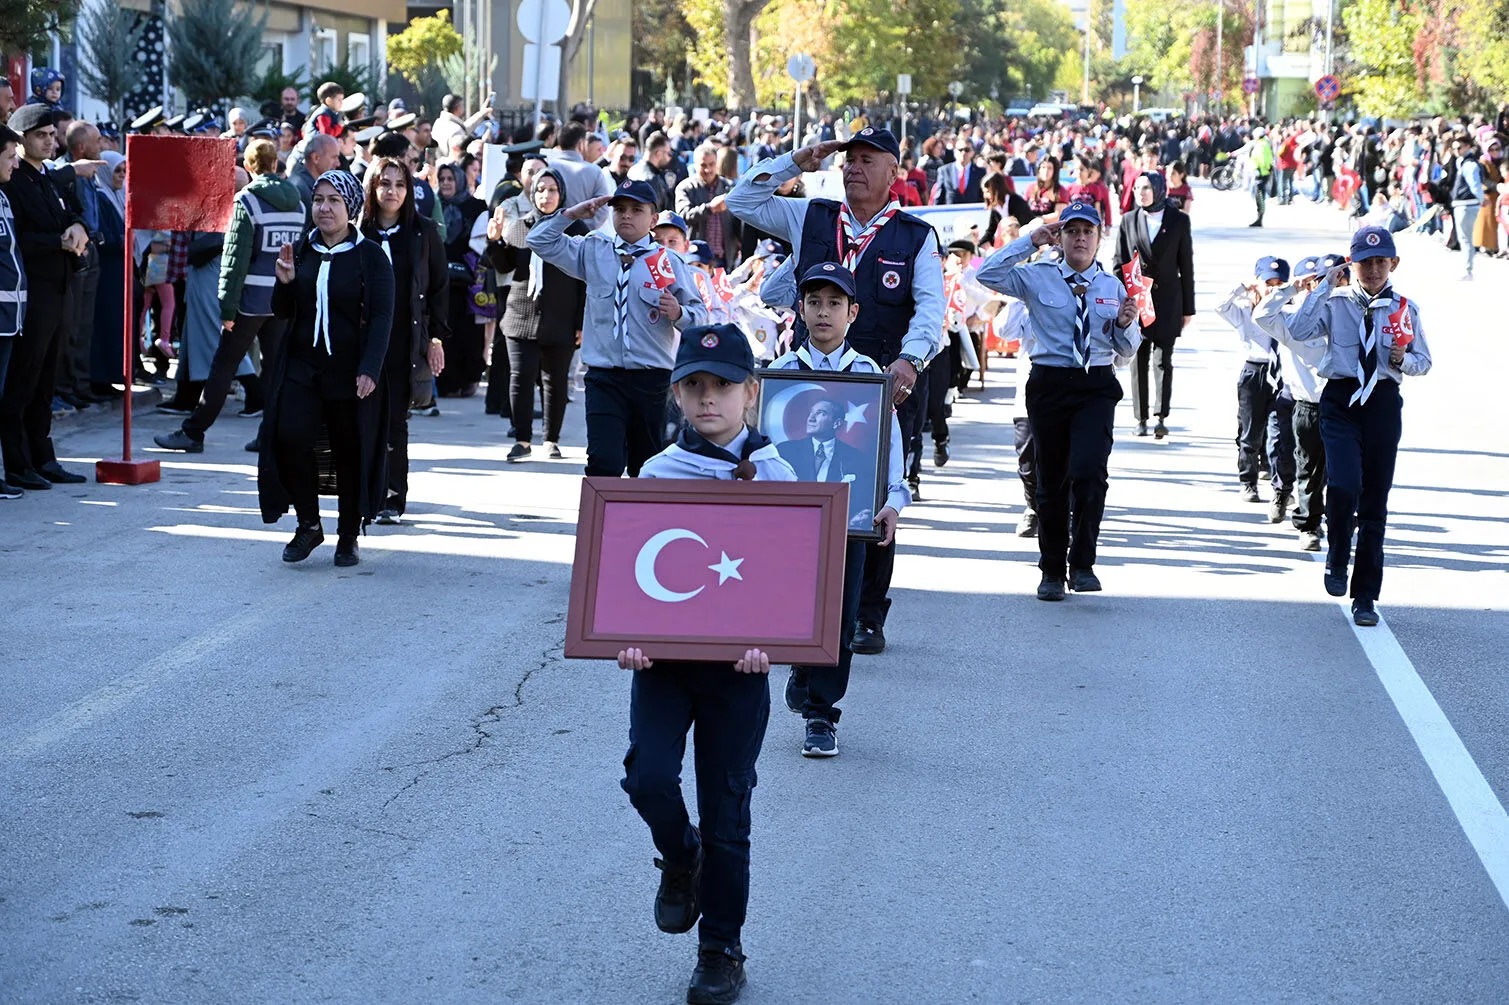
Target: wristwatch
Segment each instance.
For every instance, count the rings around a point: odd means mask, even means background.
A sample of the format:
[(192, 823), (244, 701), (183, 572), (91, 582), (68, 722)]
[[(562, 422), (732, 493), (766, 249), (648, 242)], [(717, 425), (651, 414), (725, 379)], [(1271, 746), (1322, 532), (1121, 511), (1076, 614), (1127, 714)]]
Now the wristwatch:
[(896, 359), (907, 362), (913, 366), (916, 371), (920, 373), (924, 369), (926, 364), (923, 360), (911, 354), (906, 353), (902, 353), (897, 355)]

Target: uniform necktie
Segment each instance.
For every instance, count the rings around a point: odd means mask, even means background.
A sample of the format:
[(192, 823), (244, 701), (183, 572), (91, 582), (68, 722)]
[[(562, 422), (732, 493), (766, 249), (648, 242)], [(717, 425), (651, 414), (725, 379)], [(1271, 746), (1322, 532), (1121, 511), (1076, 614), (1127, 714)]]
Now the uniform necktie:
[(621, 268), (616, 284), (614, 300), (615, 306), (615, 336), (622, 342), (627, 334), (627, 303), (632, 267), (636, 259), (652, 250), (644, 241), (632, 245), (618, 238), (615, 242), (615, 248), (618, 254)]
[(1355, 289), (1354, 301), (1362, 311), (1362, 320), (1359, 330), (1359, 353), (1356, 372), (1360, 386), (1349, 401), (1349, 405), (1366, 403), (1378, 381), (1377, 362), (1378, 340), (1376, 336), (1373, 312), (1376, 307), (1386, 307), (1392, 304), (1392, 287), (1386, 287), (1375, 296), (1369, 296), (1360, 286)]
[(1074, 345), (1077, 362), (1087, 370), (1090, 366), (1089, 343), (1090, 324), (1087, 293), (1089, 283), (1083, 275), (1077, 273), (1070, 277), (1065, 277), (1065, 281), (1077, 299), (1077, 323), (1074, 341)]
[(827, 461), (827, 448), (823, 441), (815, 441), (816, 476), (820, 481), (825, 473), (823, 470)]
[(1266, 379), (1271, 391), (1277, 393), (1282, 384), (1281, 360), (1278, 351), (1278, 343), (1276, 339), (1270, 338), (1268, 349), (1268, 363)]
[(393, 257), (391, 249), (390, 238), (400, 230), (402, 225), (400, 224), (386, 229), (378, 228), (378, 235), (382, 246), (382, 250), (392, 265)]

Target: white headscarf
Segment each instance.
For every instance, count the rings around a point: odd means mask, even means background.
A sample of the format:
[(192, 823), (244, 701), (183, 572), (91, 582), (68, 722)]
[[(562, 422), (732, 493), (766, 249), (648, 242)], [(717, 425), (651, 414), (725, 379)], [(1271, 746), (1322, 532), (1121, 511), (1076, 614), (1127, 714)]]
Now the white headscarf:
[(115, 207), (120, 216), (123, 226), (125, 217), (125, 192), (124, 185), (118, 190), (111, 183), (114, 170), (125, 161), (125, 157), (117, 151), (101, 151), (100, 158), (108, 164), (106, 171), (97, 171), (93, 182), (100, 191), (102, 200), (107, 201)]

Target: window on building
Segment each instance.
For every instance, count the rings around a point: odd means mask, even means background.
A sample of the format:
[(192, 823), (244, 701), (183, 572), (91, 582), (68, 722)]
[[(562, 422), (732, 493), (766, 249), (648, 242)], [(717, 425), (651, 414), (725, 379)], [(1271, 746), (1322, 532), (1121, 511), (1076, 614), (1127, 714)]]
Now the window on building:
[(371, 36), (361, 33), (349, 33), (347, 40), (347, 57), (348, 65), (354, 69), (369, 69), (371, 65)]
[(270, 71), (283, 72), (284, 68), (284, 58), (285, 46), (283, 42), (264, 43), (261, 56), (257, 66), (259, 72), (265, 75)]
[(339, 61), (337, 54), (337, 33), (335, 29), (320, 28), (313, 33), (313, 62), (317, 73), (322, 73), (337, 65)]

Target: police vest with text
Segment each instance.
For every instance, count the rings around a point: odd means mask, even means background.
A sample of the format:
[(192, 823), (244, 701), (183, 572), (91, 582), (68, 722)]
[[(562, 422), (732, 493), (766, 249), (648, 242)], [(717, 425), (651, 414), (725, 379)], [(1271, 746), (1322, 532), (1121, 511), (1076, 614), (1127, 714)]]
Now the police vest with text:
[(252, 191), (243, 191), (238, 197), (244, 209), (254, 224), (254, 244), (242, 292), (239, 313), (249, 316), (267, 316), (272, 314), (272, 296), (276, 283), (275, 263), (284, 244), (298, 245), (303, 236), (304, 212), (302, 205), (291, 211), (279, 210)]
[[(934, 235), (932, 227), (918, 219), (900, 211), (876, 233), (854, 271), (860, 311), (846, 338), (857, 351), (874, 359), (883, 369), (899, 355), (914, 313), (913, 274)], [(842, 261), (837, 242), (840, 203), (816, 198), (810, 202), (804, 222), (797, 277), (817, 264)], [(800, 301), (798, 297), (796, 343), (806, 342), (806, 326), (800, 322)], [(926, 264), (937, 269), (938, 261), (929, 257)]]

